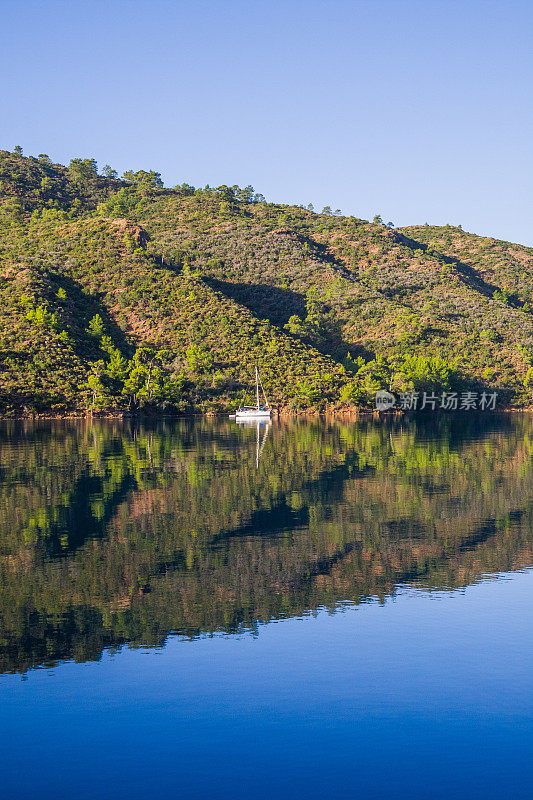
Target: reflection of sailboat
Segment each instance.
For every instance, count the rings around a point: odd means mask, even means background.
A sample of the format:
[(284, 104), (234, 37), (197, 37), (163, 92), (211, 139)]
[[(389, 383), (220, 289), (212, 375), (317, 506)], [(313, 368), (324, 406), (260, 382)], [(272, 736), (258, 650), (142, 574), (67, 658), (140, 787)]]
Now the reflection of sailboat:
[(261, 424), (258, 420), (257, 425), (257, 434), (256, 457), (256, 468), (258, 468), (259, 464), (260, 457), (264, 447), (266, 439), (270, 426), (269, 422), (265, 425), (265, 429), (262, 441), (260, 446), (260, 428)]
[[(260, 458), (264, 448), (268, 432), (271, 426), (269, 420), (253, 419), (236, 419), (236, 422), (240, 425), (249, 428), (255, 427), (257, 432), (256, 445), (256, 468), (258, 468)], [(260, 431), (264, 426), (264, 433), (262, 439), (261, 438)]]
[[(257, 366), (255, 367), (256, 385), (256, 407), (245, 406), (238, 409), (234, 415), (230, 415), (230, 417), (234, 417), (237, 421), (254, 420), (269, 420), (271, 415), (270, 407), (261, 381), (259, 377)], [(261, 387), (265, 402), (265, 406), (260, 406), (259, 397), (259, 384)]]

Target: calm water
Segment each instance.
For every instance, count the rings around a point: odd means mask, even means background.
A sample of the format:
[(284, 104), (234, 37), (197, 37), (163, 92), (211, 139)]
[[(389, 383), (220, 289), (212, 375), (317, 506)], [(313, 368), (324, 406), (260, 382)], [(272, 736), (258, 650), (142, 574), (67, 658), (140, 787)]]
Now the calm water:
[(148, 424), (96, 423), (3, 423), (0, 429), (0, 705), (1, 794), (7, 798), (236, 798), (532, 798), (533, 789), (533, 417), (465, 414), (406, 421), (296, 422), (246, 429), (229, 422), (183, 421)]

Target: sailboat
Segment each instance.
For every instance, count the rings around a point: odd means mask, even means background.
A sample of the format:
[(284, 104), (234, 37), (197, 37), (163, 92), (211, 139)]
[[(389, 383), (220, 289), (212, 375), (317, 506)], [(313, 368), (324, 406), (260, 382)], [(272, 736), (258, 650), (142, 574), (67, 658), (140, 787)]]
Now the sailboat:
[[(256, 388), (256, 406), (245, 406), (238, 409), (235, 414), (230, 416), (238, 421), (255, 420), (269, 420), (271, 416), (271, 412), (265, 392), (256, 366), (255, 368)], [(260, 401), (259, 386), (261, 386), (261, 390), (264, 397), (265, 405), (261, 406)]]

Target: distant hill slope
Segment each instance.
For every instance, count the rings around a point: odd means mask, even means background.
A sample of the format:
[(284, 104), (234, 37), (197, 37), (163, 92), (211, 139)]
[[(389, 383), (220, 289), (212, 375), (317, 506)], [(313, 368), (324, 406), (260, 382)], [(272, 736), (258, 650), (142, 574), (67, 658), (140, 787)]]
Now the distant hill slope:
[(351, 217), (317, 214), (301, 207), (267, 203), (249, 187), (163, 188), (157, 172), (128, 173), (129, 181), (98, 175), (92, 159), (76, 159), (68, 168), (52, 164), (47, 157), (30, 158), (0, 150), (0, 320), (0, 409), (7, 413), (79, 411), (90, 408), (111, 411), (146, 407), (161, 411), (223, 411), (248, 398), (252, 368), (257, 362), (273, 403), (290, 408), (320, 408), (370, 404), (378, 387), (402, 391), (497, 390), (502, 404), (529, 406), (533, 381), (533, 249), (468, 234), (457, 228), (421, 226), (397, 230)]

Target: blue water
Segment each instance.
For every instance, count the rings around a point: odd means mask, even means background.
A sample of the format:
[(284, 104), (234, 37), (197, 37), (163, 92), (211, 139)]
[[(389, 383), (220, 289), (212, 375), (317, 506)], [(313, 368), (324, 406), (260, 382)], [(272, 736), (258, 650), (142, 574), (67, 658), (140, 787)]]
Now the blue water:
[[(10, 798), (116, 798), (175, 797), (198, 798), (485, 798), (531, 798), (533, 794), (533, 571), (527, 557), (529, 522), (511, 520), (506, 531), (500, 524), (493, 543), (497, 561), (509, 538), (517, 536), (522, 560), (513, 570), (482, 572), (461, 586), (442, 587), (440, 579), (400, 581), (380, 600), (371, 595), (357, 602), (347, 599), (351, 588), (340, 580), (335, 603), (279, 615), (233, 632), (215, 628), (169, 635), (158, 644), (132, 640), (102, 649), (91, 661), (75, 653), (27, 669), (27, 655), (0, 678), (0, 742), (2, 757), (2, 796)], [(462, 567), (487, 546), (487, 534), (473, 545), (470, 525), (468, 544), (457, 547), (435, 567), (439, 576), (452, 556)], [(417, 526), (406, 541), (420, 561), (419, 544), (435, 535), (428, 519), (426, 531)], [(524, 460), (518, 458), (513, 486), (524, 479)], [(394, 547), (397, 540), (383, 535), (379, 553)], [(477, 435), (468, 446), (486, 448), (488, 443)], [(246, 540), (247, 550), (253, 549), (263, 532)], [(309, 535), (305, 525), (298, 525), (291, 536)], [(60, 616), (49, 622), (56, 634), (62, 623)], [(224, 549), (219, 574), (232, 553)], [(443, 494), (433, 486), (428, 492), (439, 499)], [(149, 593), (138, 602), (147, 611)], [(523, 429), (516, 435), (516, 446), (523, 442)], [(411, 505), (410, 518), (422, 519)], [(65, 557), (74, 571), (74, 554)], [(297, 546), (289, 537), (282, 548)], [(188, 567), (202, 576), (201, 565)], [(169, 604), (178, 602), (169, 589)], [(63, 565), (51, 559), (55, 570)], [(278, 546), (279, 534), (270, 545)]]
[(461, 592), (432, 594), (406, 590), (384, 605), (368, 604), (333, 615), (323, 613), (260, 627), (259, 635), (217, 636), (186, 643), (174, 638), (161, 651), (128, 650), (90, 664), (65, 664), (54, 670), (33, 672), (25, 682), (17, 676), (5, 677), (0, 685), (4, 797), (45, 798), (143, 797), (149, 792), (194, 798), (347, 797), (472, 797), (531, 798), (533, 782), (533, 627), (531, 623), (533, 572), (488, 581)]

